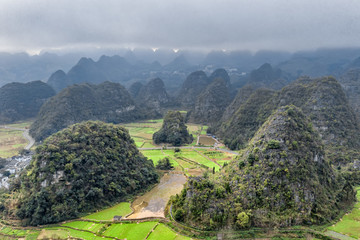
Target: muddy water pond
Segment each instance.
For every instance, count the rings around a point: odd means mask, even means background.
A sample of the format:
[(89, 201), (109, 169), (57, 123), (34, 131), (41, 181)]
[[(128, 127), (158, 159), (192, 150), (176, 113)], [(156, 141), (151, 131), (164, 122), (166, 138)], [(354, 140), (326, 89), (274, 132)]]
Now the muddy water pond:
[(213, 146), (216, 142), (217, 141), (213, 138), (209, 136), (200, 136), (199, 139), (199, 143), (200, 145), (209, 146)]
[(180, 193), (186, 181), (186, 177), (182, 174), (166, 173), (161, 179), (159, 184), (145, 194), (139, 197), (132, 203), (132, 207), (135, 211), (126, 219), (136, 219), (150, 217), (164, 217), (164, 211), (165, 207), (171, 196)]

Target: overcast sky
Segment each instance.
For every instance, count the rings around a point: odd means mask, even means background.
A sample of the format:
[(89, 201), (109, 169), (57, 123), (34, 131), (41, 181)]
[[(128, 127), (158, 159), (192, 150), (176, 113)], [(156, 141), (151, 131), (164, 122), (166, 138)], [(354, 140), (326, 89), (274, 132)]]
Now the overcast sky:
[(88, 48), (96, 47), (103, 48), (137, 47), (182, 49), (217, 50), (224, 49), (228, 50), (245, 49), (253, 51), (265, 49), (272, 50), (302, 50), (323, 47), (360, 47), (360, 0), (354, 0), (140, 0), (0, 0), (0, 51), (23, 51), (34, 52), (40, 50)]

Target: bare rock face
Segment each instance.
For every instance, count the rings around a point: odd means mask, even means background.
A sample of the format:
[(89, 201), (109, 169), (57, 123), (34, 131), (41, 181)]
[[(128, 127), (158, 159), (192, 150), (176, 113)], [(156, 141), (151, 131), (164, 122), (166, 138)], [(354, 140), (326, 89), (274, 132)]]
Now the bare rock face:
[(157, 112), (159, 113), (161, 112), (161, 108), (165, 106), (170, 103), (170, 98), (165, 89), (165, 86), (163, 81), (159, 78), (155, 78), (155, 79), (150, 80), (146, 85), (141, 88), (137, 96), (136, 100), (139, 104), (153, 109)]
[(177, 102), (180, 103), (181, 106), (185, 108), (190, 108), (194, 107), (197, 98), (204, 89), (209, 85), (211, 81), (210, 80), (203, 71), (198, 71), (191, 73), (184, 82), (177, 98)]
[(360, 119), (360, 68), (354, 68), (349, 70), (343, 75), (339, 78), (339, 81), (345, 92), (350, 104), (354, 111), (358, 119)]

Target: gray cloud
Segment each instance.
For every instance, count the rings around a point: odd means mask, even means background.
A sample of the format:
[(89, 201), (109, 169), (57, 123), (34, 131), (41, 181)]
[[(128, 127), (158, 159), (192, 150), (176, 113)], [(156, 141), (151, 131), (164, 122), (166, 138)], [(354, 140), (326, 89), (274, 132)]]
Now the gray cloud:
[(99, 47), (103, 48), (112, 47), (153, 47), (203, 49), (242, 49), (257, 50), (261, 49), (294, 50), (311, 49), (321, 47), (334, 47), (359, 46), (360, 32), (360, 1), (356, 0), (220, 0), (111, 0), (63, 0), (59, 1), (45, 0), (0, 0), (0, 51), (13, 51), (37, 49), (84, 47)]

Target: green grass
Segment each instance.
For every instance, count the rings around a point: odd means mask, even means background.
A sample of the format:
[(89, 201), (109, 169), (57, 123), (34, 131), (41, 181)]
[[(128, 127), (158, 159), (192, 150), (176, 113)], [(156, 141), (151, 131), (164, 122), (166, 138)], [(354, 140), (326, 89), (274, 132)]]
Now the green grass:
[(149, 236), (148, 239), (151, 240), (160, 240), (164, 239), (169, 240), (174, 240), (177, 236), (177, 234), (163, 224), (161, 222)]
[(198, 163), (206, 166), (211, 169), (214, 167), (217, 172), (220, 168), (217, 164), (210, 160), (206, 158), (197, 152), (193, 150), (187, 151), (188, 149), (185, 150), (183, 151), (182, 149), (181, 154), (181, 156), (188, 159), (192, 160)]
[(94, 224), (93, 222), (81, 221), (72, 221), (74, 222), (69, 222), (62, 225), (63, 226), (71, 227), (83, 230), (89, 230), (90, 227)]
[(163, 155), (162, 150), (141, 150), (142, 154), (153, 161), (154, 165), (156, 165), (159, 160), (164, 158), (168, 156), (164, 154)]
[(356, 187), (357, 194), (356, 196), (358, 201), (355, 205), (351, 213), (344, 215), (342, 219), (339, 222), (332, 226), (328, 228), (329, 230), (337, 232), (357, 239), (360, 238), (360, 187)]
[(158, 222), (144, 222), (142, 223), (137, 223), (117, 224), (113, 224), (104, 232), (104, 236), (115, 237), (122, 239), (133, 240), (144, 239), (157, 223)]
[(98, 220), (103, 220), (107, 221), (112, 220), (115, 215), (124, 216), (130, 213), (131, 213), (130, 203), (126, 202), (122, 202), (112, 207), (89, 215), (85, 217), (83, 217), (83, 219)]
[(51, 229), (43, 229), (39, 236), (38, 235), (38, 239), (67, 239), (69, 235), (69, 231), (65, 229), (53, 228)]

